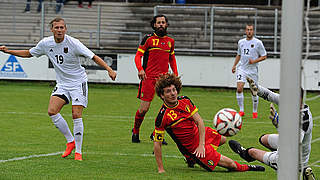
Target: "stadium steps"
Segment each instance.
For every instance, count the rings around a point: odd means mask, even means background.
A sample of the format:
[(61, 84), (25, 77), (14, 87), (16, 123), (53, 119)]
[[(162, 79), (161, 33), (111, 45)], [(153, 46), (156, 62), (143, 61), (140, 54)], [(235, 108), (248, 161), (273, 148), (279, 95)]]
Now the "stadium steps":
[[(69, 34), (79, 39), (85, 44), (91, 48), (97, 48), (96, 41), (97, 19), (97, 3), (102, 4), (101, 30), (108, 32), (141, 32), (142, 36), (151, 32), (150, 21), (153, 15), (153, 6), (156, 4), (148, 3), (119, 3), (115, 2), (103, 3), (94, 1), (93, 6), (90, 10), (85, 6), (79, 9), (76, 2), (71, 1), (63, 8), (63, 13), (58, 15), (63, 17), (67, 21)], [(5, 0), (0, 0), (3, 4), (0, 8), (0, 32), (1, 43), (30, 44), (34, 44), (40, 40), (40, 24), (41, 18), (39, 13), (36, 14), (37, 2), (32, 1), (32, 8), (30, 13), (22, 13), (25, 7), (25, 3), (20, 3), (10, 4), (11, 1)], [(209, 49), (210, 43), (210, 16), (208, 16), (207, 23), (207, 29), (205, 27), (204, 11), (197, 9), (164, 9), (160, 8), (157, 12), (166, 14), (168, 16), (170, 25), (168, 31), (176, 42), (176, 48)], [(255, 11), (231, 10), (215, 10), (213, 38), (214, 42), (213, 46), (215, 50), (229, 50), (236, 51), (238, 40), (244, 37), (244, 24), (249, 22), (253, 23)], [(135, 52), (139, 42), (139, 35), (113, 34), (101, 34), (100, 39), (101, 50), (106, 48)], [(257, 30), (257, 34), (265, 45), (268, 51), (273, 51), (274, 13), (274, 9), (259, 9), (257, 16), (258, 23)], [(48, 24), (56, 16), (53, 5), (45, 8), (47, 13), (45, 17), (45, 36), (49, 36), (52, 34), (49, 29)], [(310, 30), (320, 29), (320, 12), (310, 12)], [(320, 33), (312, 34), (311, 45), (311, 51), (320, 51)], [(281, 12), (279, 11), (278, 22), (281, 23)], [(278, 35), (280, 35), (281, 25), (279, 23), (278, 27)], [(278, 37), (278, 52), (280, 48), (280, 40)], [(207, 37), (203, 32), (207, 30)], [(93, 33), (87, 33), (84, 31), (90, 31)], [(75, 32), (80, 30), (84, 32)]]

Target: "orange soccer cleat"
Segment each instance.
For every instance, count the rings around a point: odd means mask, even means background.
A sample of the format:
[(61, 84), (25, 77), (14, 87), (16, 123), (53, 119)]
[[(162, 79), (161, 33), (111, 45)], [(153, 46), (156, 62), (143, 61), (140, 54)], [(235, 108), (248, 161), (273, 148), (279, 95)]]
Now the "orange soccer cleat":
[(242, 117), (246, 114), (242, 111), (239, 111), (239, 115)]
[(62, 156), (64, 158), (70, 155), (73, 150), (75, 147), (75, 141), (73, 141), (71, 142), (66, 144), (67, 147), (65, 151)]
[(75, 153), (75, 160), (82, 161), (83, 159), (82, 158), (82, 154), (78, 153)]
[(258, 117), (258, 113), (257, 112), (253, 112), (252, 114), (252, 118), (255, 119), (259, 118)]

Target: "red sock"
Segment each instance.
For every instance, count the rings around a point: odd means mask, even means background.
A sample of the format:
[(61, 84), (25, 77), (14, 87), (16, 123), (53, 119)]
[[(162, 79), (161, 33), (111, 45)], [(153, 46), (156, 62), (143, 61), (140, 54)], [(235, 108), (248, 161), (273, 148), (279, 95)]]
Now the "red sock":
[(135, 116), (135, 119), (133, 131), (134, 134), (139, 134), (139, 129), (144, 119), (144, 115), (142, 116), (139, 111), (138, 109)]
[(234, 161), (237, 167), (236, 171), (241, 171), (239, 172), (248, 171), (249, 168), (247, 164), (240, 164), (236, 161)]

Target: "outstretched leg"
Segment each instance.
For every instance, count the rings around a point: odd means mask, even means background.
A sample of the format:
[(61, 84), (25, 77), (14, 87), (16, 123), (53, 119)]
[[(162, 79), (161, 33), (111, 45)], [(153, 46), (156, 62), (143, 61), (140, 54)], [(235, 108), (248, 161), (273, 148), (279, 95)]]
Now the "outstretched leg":
[(278, 155), (278, 151), (268, 152), (259, 149), (253, 148), (249, 148), (247, 149), (241, 146), (242, 145), (238, 142), (233, 140), (230, 140), (229, 143), (230, 148), (236, 153), (240, 155), (240, 157), (244, 159), (249, 162), (256, 160), (257, 160), (267, 165), (276, 170), (277, 170)]
[(270, 102), (272, 102), (278, 105), (279, 103), (279, 98), (280, 98), (278, 93), (275, 93), (264, 87), (254, 82), (251, 78), (247, 77), (247, 81), (249, 84), (250, 90), (252, 94), (252, 95), (256, 95), (255, 94)]
[(235, 161), (228, 157), (221, 155), (221, 158), (219, 162), (218, 161), (218, 166), (220, 166), (228, 169), (234, 171), (241, 171), (239, 172), (248, 171), (265, 171), (265, 168), (262, 166), (257, 165), (253, 165), (241, 164), (236, 161)]

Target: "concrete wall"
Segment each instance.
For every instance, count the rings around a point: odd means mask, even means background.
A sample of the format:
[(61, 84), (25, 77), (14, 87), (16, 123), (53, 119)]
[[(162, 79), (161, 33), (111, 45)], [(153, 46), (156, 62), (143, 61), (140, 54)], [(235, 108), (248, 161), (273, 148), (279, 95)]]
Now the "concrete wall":
[[(183, 85), (197, 86), (220, 87), (236, 87), (236, 82), (235, 75), (230, 72), (235, 58), (225, 57), (215, 57), (193, 56), (177, 56), (178, 71), (182, 77)], [(12, 79), (35, 80), (55, 80), (55, 73), (53, 69), (48, 67), (48, 59), (45, 55), (39, 58), (34, 57), (30, 58), (11, 57), (5, 53), (0, 53), (0, 79)], [(118, 54), (116, 59), (113, 60), (113, 65), (117, 70), (118, 76), (116, 81), (112, 82), (108, 76), (106, 71), (100, 70), (93, 70), (87, 67), (87, 71), (89, 82), (114, 83), (123, 83), (138, 84), (139, 82), (136, 69), (134, 62), (134, 54)], [(266, 87), (274, 89), (279, 89), (280, 85), (280, 60), (269, 58), (268, 59), (259, 64), (259, 83)], [(306, 88), (309, 90), (320, 90), (319, 85), (320, 79), (319, 75), (320, 61), (314, 60), (310, 60), (305, 63)]]

